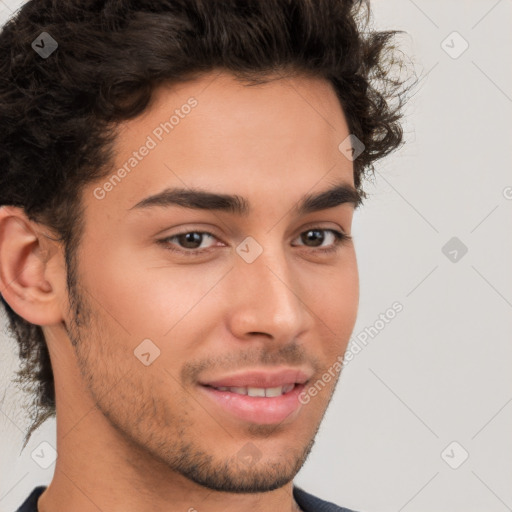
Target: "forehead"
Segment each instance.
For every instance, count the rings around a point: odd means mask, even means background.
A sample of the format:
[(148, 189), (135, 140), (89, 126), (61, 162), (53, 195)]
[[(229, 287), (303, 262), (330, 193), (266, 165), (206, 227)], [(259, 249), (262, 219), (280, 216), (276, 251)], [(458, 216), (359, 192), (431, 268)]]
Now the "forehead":
[(118, 208), (126, 213), (138, 201), (167, 187), (200, 188), (219, 193), (234, 194), (261, 200), (272, 191), (289, 195), (291, 201), (297, 200), (295, 192), (302, 195), (317, 186), (325, 189), (327, 182), (353, 183), (353, 164), (339, 151), (338, 146), (349, 134), (343, 110), (332, 86), (327, 80), (303, 76), (274, 79), (265, 83), (253, 85), (243, 84), (229, 73), (208, 73), (186, 83), (161, 85), (155, 90), (151, 103), (142, 115), (119, 125), (115, 162), (110, 175), (95, 183), (95, 187), (111, 183), (101, 204), (101, 208)]

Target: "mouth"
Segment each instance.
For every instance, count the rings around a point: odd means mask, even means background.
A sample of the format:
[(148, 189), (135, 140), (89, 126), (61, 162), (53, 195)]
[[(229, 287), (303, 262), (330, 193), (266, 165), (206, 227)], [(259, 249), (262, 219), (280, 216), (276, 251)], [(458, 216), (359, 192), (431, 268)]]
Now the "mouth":
[(210, 400), (221, 415), (228, 415), (230, 418), (252, 423), (263, 424), (290, 423), (296, 419), (302, 406), (298, 398), (310, 378), (308, 373), (296, 370), (286, 370), (278, 373), (251, 372), (222, 378), (215, 381), (200, 384), (201, 392)]
[(265, 387), (230, 387), (224, 386), (216, 387), (207, 385), (207, 386), (219, 391), (223, 391), (233, 393), (240, 395), (244, 395), (252, 397), (277, 397), (288, 393), (294, 389), (297, 384), (295, 383), (290, 383), (282, 386), (263, 388)]
[[(207, 380), (203, 380), (200, 384), (220, 389), (227, 388), (235, 390), (247, 390), (247, 393), (240, 391), (239, 394), (249, 394), (253, 389), (260, 393), (262, 389), (264, 390), (282, 388), (286, 388), (298, 384), (304, 384), (312, 377), (312, 372), (301, 368), (283, 368), (279, 370), (269, 371), (258, 370), (246, 371)], [(260, 394), (253, 396), (263, 396)]]

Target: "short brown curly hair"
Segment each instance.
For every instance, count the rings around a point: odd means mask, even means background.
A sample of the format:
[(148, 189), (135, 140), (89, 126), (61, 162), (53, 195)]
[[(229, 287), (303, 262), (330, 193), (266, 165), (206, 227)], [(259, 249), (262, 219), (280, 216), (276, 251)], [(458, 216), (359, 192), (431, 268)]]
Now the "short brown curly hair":
[[(137, 117), (149, 106), (154, 88), (163, 83), (178, 83), (217, 69), (226, 70), (248, 83), (260, 83), (270, 76), (303, 73), (331, 81), (342, 106), (350, 132), (364, 144), (365, 150), (354, 162), (354, 183), (364, 198), (361, 179), (374, 170), (373, 163), (402, 145), (401, 111), (408, 88), (390, 72), (397, 63), (402, 70), (403, 61), (396, 56), (394, 36), (401, 31), (377, 31), (367, 28), (372, 14), (367, 0), (30, 0), (4, 25), (0, 35), (0, 204), (22, 207), (30, 219), (43, 223), (58, 235), (64, 246), (68, 275), (68, 289), (73, 282), (72, 260), (83, 229), (80, 193), (84, 185), (107, 175), (112, 164), (116, 123)], [(33, 399), (29, 408), (32, 424), (25, 437), (25, 446), (32, 432), (48, 417), (55, 415), (55, 396), (53, 374), (47, 346), (40, 326), (31, 324), (16, 314), (2, 297), (8, 318), (10, 331), (17, 341), (22, 366), (17, 372), (17, 381), (24, 384)], [(30, 47), (43, 31), (58, 42), (58, 48), (47, 58), (43, 58)]]

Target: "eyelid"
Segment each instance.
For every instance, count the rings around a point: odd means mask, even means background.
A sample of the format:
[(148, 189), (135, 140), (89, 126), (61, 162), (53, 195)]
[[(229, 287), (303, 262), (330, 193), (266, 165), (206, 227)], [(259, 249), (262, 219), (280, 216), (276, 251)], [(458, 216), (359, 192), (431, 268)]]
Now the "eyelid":
[(332, 221), (312, 221), (305, 224), (301, 227), (299, 231), (299, 235), (305, 231), (313, 229), (320, 229), (340, 231), (347, 236), (349, 236), (346, 230), (342, 227), (340, 223), (336, 223)]
[[(211, 224), (194, 225), (193, 223), (185, 226), (177, 232), (170, 234), (162, 238), (165, 239), (170, 238), (193, 232), (196, 232), (210, 235), (216, 238), (220, 241), (224, 235), (219, 234), (215, 225)], [(348, 237), (350, 236), (342, 226), (331, 221), (320, 221), (311, 221), (301, 226), (298, 230), (294, 230), (294, 239), (296, 238), (306, 231), (313, 229), (340, 231), (344, 235)], [(244, 233), (239, 235), (240, 240), (243, 240), (246, 236)], [(162, 230), (154, 236), (158, 236), (163, 232), (168, 230)]]
[[(182, 225), (178, 227), (172, 228), (166, 228), (161, 230), (154, 234), (155, 237), (160, 237), (164, 233), (172, 231), (172, 233), (165, 237), (170, 237), (186, 233), (193, 232), (200, 232), (209, 233), (217, 237), (221, 236), (219, 230), (216, 225), (208, 223), (198, 223), (196, 224), (192, 221), (191, 223)], [(177, 233), (173, 232), (173, 228), (179, 230)]]

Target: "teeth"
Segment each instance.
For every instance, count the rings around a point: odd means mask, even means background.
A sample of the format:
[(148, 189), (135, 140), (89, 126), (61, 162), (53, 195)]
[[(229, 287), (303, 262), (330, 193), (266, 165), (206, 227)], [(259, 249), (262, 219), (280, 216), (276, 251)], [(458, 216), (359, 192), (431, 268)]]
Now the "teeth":
[(283, 395), (283, 387), (281, 386), (277, 387), (271, 388), (266, 388), (265, 392), (265, 396), (269, 397), (273, 397), (280, 396), (282, 393)]
[(271, 388), (241, 387), (217, 387), (218, 390), (223, 391), (227, 391), (238, 394), (243, 395), (247, 395), (253, 397), (276, 397), (289, 392), (295, 387), (294, 383), (285, 385)]
[(249, 387), (247, 389), (247, 394), (248, 396), (257, 397), (265, 397), (265, 388), (261, 388)]

